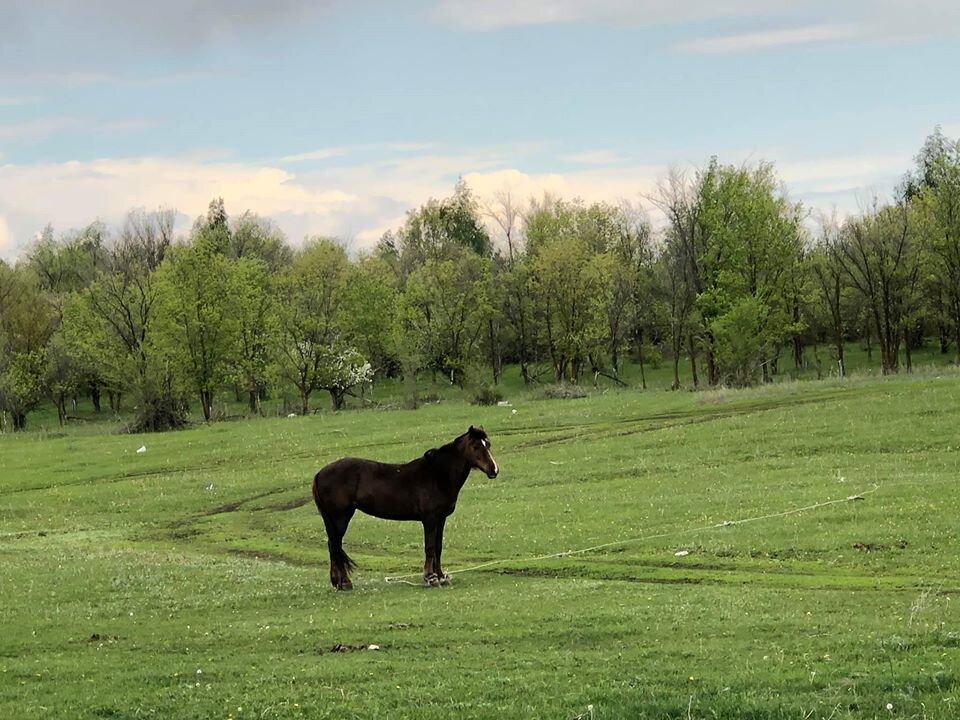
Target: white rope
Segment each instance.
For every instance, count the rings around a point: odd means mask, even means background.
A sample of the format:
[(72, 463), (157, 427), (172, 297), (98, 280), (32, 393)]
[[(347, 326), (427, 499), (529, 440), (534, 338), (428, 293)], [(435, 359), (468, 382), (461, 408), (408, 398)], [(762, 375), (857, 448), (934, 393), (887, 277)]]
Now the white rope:
[[(524, 558), (507, 558), (489, 561), (477, 565), (450, 571), (448, 575), (465, 573), (507, 563), (528, 563), (588, 553), (606, 548), (668, 537), (673, 535), (694, 533), (756, 522), (807, 512), (831, 505), (866, 499), (864, 498), (880, 489), (880, 485), (875, 484), (872, 489), (857, 494), (773, 513), (735, 520), (729, 520), (701, 527), (668, 531), (660, 533), (613, 541), (585, 548)], [(386, 583), (410, 585), (420, 587), (419, 583), (410, 582), (407, 578), (418, 577), (417, 573), (404, 575), (383, 577)]]

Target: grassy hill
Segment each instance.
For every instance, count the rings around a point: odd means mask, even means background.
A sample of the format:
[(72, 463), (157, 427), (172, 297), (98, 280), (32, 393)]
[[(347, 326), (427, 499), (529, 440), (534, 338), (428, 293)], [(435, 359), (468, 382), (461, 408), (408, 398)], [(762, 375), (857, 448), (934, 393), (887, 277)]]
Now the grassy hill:
[[(786, 382), (754, 390), (687, 393), (590, 388), (590, 398), (550, 401), (506, 383), (512, 407), (476, 407), (454, 398), (416, 410), (370, 411), (221, 423), (163, 435), (122, 435), (107, 421), (60, 431), (41, 419), (29, 434), (0, 436), (0, 717), (361, 718), (954, 718), (960, 715), (960, 492), (960, 373), (945, 368), (908, 377)], [(344, 545), (360, 565), (352, 594), (329, 588), (324, 530), (308, 495), (311, 475), (326, 462), (348, 454), (400, 462), (447, 441), (471, 424), (485, 425), (502, 472), (495, 481), (473, 474), (447, 527), (444, 558), (448, 571), (487, 565), (455, 574), (450, 588), (430, 590), (416, 585), (423, 557), (420, 526), (356, 516)], [(414, 585), (385, 582), (384, 577), (409, 574)], [(540, 558), (601, 545), (596, 551)]]

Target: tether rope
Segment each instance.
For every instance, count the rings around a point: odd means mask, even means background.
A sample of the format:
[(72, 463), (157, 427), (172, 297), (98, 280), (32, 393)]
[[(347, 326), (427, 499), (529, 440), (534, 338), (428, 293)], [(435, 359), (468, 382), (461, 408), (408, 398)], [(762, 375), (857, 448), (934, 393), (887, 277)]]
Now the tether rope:
[[(523, 558), (506, 558), (494, 560), (468, 567), (449, 571), (447, 575), (461, 574), (508, 563), (527, 563), (576, 555), (583, 554), (611, 547), (620, 546), (677, 535), (703, 532), (728, 527), (747, 524), (811, 511), (831, 505), (861, 500), (880, 489), (880, 484), (875, 484), (871, 489), (857, 494), (773, 513), (734, 520), (729, 520), (704, 526), (673, 530), (603, 543), (585, 548)], [(385, 583), (420, 586), (420, 583), (410, 582), (408, 578), (419, 577), (418, 572), (410, 574), (384, 577)]]

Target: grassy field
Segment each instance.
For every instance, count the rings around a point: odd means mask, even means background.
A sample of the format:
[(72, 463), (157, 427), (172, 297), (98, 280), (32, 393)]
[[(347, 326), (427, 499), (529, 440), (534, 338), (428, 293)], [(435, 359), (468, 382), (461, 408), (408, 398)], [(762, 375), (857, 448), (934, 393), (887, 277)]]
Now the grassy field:
[[(606, 391), (578, 400), (550, 401), (515, 393), (510, 407), (478, 408), (455, 400), (408, 411), (369, 411), (221, 423), (163, 435), (137, 436), (112, 433), (110, 423), (0, 437), (0, 718), (751, 718), (960, 718), (960, 373), (946, 369), (909, 377), (787, 382), (754, 390), (689, 393)], [(423, 535), (418, 525), (356, 517), (344, 545), (360, 565), (352, 594), (329, 588), (324, 528), (308, 498), (311, 475), (326, 462), (349, 453), (400, 462), (463, 432), (470, 423), (486, 426), (502, 471), (495, 481), (474, 473), (447, 528), (444, 557), (447, 571), (495, 562), (481, 569), (455, 574), (450, 588), (432, 589), (383, 581), (386, 575), (420, 574)], [(549, 559), (531, 558), (598, 545), (604, 549)], [(835, 500), (803, 512), (781, 513)]]

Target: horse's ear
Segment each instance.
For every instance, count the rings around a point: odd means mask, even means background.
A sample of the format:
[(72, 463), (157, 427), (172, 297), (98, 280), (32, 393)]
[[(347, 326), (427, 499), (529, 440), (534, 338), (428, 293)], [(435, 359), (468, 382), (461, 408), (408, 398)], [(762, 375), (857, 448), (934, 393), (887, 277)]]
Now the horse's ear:
[(430, 449), (425, 452), (423, 457), (428, 459), (432, 457), (435, 453), (435, 449)]

